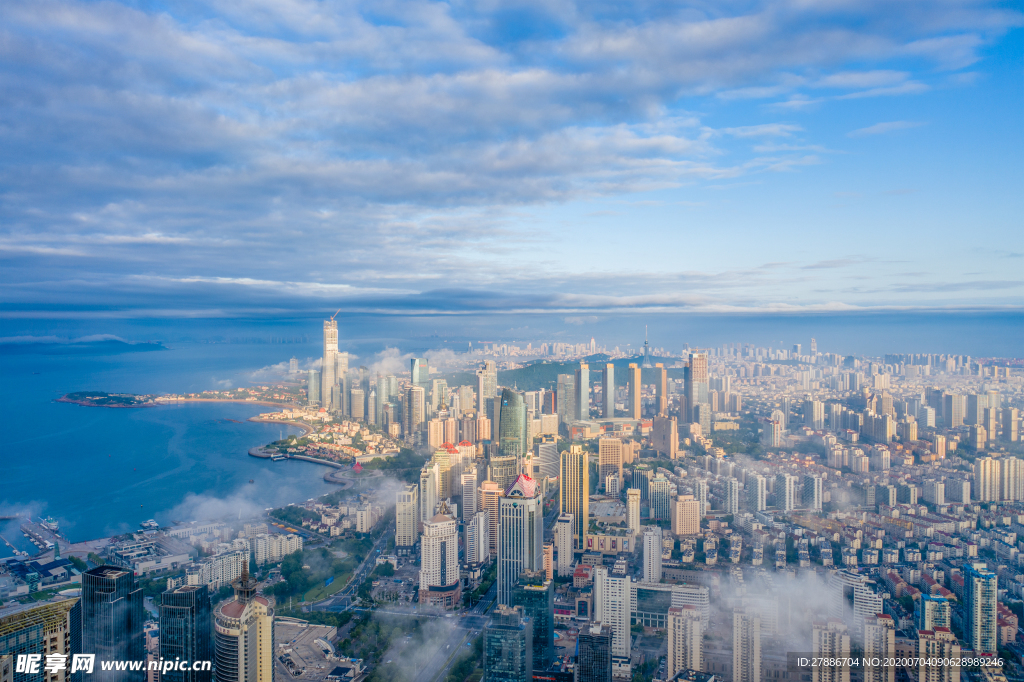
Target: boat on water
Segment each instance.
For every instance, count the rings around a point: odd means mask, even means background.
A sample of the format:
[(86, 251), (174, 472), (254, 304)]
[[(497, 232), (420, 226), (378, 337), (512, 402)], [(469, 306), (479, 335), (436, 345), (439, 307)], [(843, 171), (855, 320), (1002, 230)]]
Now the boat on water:
[(59, 530), (59, 526), (58, 522), (51, 517), (47, 517), (43, 519), (42, 518), (39, 525), (43, 528), (53, 533), (57, 533)]
[(151, 519), (146, 521), (139, 524), (143, 529), (151, 530), (155, 530), (160, 527), (158, 523), (153, 519)]

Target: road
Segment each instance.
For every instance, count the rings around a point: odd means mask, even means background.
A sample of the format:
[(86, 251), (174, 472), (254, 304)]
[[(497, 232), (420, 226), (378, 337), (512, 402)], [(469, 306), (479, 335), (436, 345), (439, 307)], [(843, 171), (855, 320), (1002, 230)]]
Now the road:
[(376, 564), (376, 559), (386, 546), (388, 537), (394, 535), (394, 520), (383, 531), (354, 573), (346, 587), (333, 595), (306, 607), (310, 610), (328, 610), (332, 611), (345, 610), (350, 606), (353, 597), (368, 574), (372, 571)]
[(497, 591), (496, 581), (475, 606), (466, 612), (467, 616), (454, 618), (458, 627), (454, 628), (445, 639), (439, 643), (437, 652), (423, 667), (413, 682), (434, 682), (444, 678), (461, 653), (470, 650), (464, 645), (481, 630), (486, 622), (486, 614), (496, 601)]

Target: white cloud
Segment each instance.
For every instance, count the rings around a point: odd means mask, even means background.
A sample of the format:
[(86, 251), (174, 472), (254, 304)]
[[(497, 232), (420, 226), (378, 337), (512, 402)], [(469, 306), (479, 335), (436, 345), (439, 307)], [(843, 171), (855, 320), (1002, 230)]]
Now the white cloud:
[(848, 137), (859, 137), (883, 134), (895, 131), (909, 129), (925, 125), (925, 122), (901, 121), (893, 121), (889, 122), (882, 122), (846, 133)]

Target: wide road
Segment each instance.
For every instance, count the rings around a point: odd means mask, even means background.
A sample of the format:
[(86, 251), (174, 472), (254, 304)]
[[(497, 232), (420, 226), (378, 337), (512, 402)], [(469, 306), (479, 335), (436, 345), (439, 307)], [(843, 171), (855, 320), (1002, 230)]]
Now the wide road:
[(388, 537), (394, 534), (394, 520), (382, 532), (364, 559), (357, 568), (347, 586), (335, 594), (308, 607), (309, 610), (337, 610), (337, 607), (347, 607), (351, 602), (359, 587), (376, 565), (376, 559), (386, 546)]
[(453, 628), (447, 637), (439, 643), (438, 649), (434, 655), (423, 667), (413, 682), (436, 682), (443, 679), (461, 654), (470, 649), (464, 645), (481, 630), (486, 621), (486, 614), (495, 603), (497, 592), (496, 581), (489, 590), (473, 608), (467, 611), (465, 617), (453, 617), (459, 627)]

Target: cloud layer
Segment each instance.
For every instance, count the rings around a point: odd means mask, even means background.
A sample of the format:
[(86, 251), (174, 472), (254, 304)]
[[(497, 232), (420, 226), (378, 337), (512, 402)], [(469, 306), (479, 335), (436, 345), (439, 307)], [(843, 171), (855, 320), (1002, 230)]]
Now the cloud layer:
[[(15, 0), (0, 5), (0, 82), (6, 98), (1, 112), (0, 248), (7, 314), (136, 311), (140, 314), (221, 314), (325, 303), (368, 310), (512, 308), (566, 310), (634, 306), (677, 307), (864, 304), (874, 303), (833, 286), (829, 296), (772, 300), (765, 288), (787, 284), (777, 268), (625, 274), (610, 288), (598, 273), (560, 277), (554, 271), (563, 256), (543, 249), (550, 236), (536, 224), (535, 210), (697, 184), (755, 182), (767, 175), (813, 167), (831, 152), (790, 116), (810, 108), (925, 93), (978, 62), (1022, 17), (999, 3), (938, 0), (915, 3), (824, 2), (641, 4), (508, 1), (474, 3), (286, 1), (170, 2), (150, 11), (135, 3)], [(753, 102), (745, 120), (718, 126), (704, 112), (716, 103)], [(853, 130), (851, 139), (920, 125), (892, 120)]]

